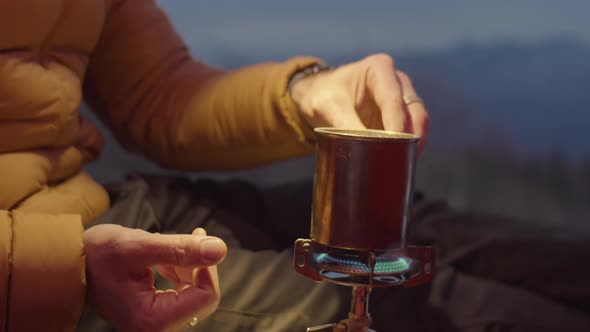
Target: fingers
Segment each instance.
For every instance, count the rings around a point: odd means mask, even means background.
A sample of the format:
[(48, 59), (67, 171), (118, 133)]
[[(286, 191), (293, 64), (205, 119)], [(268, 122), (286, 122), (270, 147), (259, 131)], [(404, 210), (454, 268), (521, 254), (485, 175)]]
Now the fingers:
[(182, 284), (182, 281), (181, 281), (179, 276), (178, 276), (174, 266), (170, 265), (156, 265), (155, 268), (158, 273), (163, 277), (169, 281), (177, 288)]
[(339, 111), (332, 112), (329, 114), (339, 115), (326, 122), (332, 124), (331, 126), (340, 128), (353, 129), (365, 129), (365, 126), (359, 117), (355, 109), (349, 105), (343, 105), (338, 107), (332, 108)]
[(219, 263), (225, 256), (227, 249), (226, 244), (217, 237), (186, 235), (168, 235), (154, 234), (138, 230), (133, 230), (134, 234), (126, 236), (124, 241), (119, 241), (121, 256), (129, 260), (129, 264), (142, 269), (148, 266), (159, 265), (169, 265), (199, 267), (213, 265)]
[(367, 90), (371, 93), (376, 104), (380, 111), (384, 129), (387, 130), (401, 132), (408, 132), (412, 130), (409, 124), (409, 117), (403, 103), (403, 94), (401, 85), (396, 76), (393, 59), (386, 55), (375, 55), (366, 59), (371, 62), (367, 72), (366, 82)]
[(206, 285), (207, 289), (210, 289), (207, 287), (211, 287), (215, 295), (213, 299), (214, 305), (202, 309), (199, 315), (200, 319), (213, 313), (217, 307), (219, 303), (221, 294), (219, 283), (217, 266), (209, 266), (211, 267), (202, 268), (197, 271), (195, 281), (195, 286), (202, 288), (202, 285)]
[(352, 103), (349, 102), (347, 98), (338, 98), (328, 94), (326, 97), (320, 98), (314, 105), (314, 109), (321, 110), (321, 111), (315, 113), (314, 123), (323, 126), (323, 125), (333, 127), (351, 129), (364, 129), (365, 127)]
[[(211, 276), (212, 282), (213, 280), (213, 285), (217, 293), (220, 293), (220, 288), (218, 280), (218, 273), (217, 266), (209, 266), (207, 268)], [(198, 270), (194, 269), (192, 273), (193, 286), (194, 285), (199, 283), (199, 279)], [(193, 231), (193, 235), (200, 235), (205, 236), (206, 234), (206, 230), (202, 228), (198, 228)]]
[[(425, 107), (423, 103), (419, 102), (415, 102), (407, 105), (408, 112), (411, 119), (411, 124), (413, 133), (421, 137), (425, 136), (427, 134), (428, 122), (428, 115)], [(396, 74), (401, 84), (402, 89), (404, 96), (418, 96), (409, 76), (401, 71), (397, 70)]]
[[(172, 283), (177, 291), (179, 291), (190, 286), (194, 286), (197, 270), (196, 266), (188, 266), (168, 265), (160, 264), (155, 266), (155, 267), (159, 274)], [(202, 228), (196, 228), (192, 233), (193, 236), (206, 236), (206, 231)]]
[[(180, 327), (186, 326), (186, 322), (191, 321), (194, 317), (198, 317), (197, 321), (211, 315), (216, 309), (218, 305), (220, 296), (220, 290), (217, 271), (217, 267), (213, 266), (197, 268), (191, 268), (183, 266), (177, 267), (168, 265), (162, 266), (160, 271), (166, 273), (169, 280), (174, 280), (176, 290), (156, 291), (153, 294), (151, 309), (154, 315), (161, 317), (156, 321), (176, 321)], [(206, 236), (206, 231), (202, 228), (197, 228), (192, 232), (192, 236)]]
[[(426, 143), (427, 139), (429, 120), (428, 114), (425, 105), (421, 102), (414, 102), (407, 105), (408, 112), (411, 119), (412, 132), (416, 135), (420, 137), (419, 147), (419, 151), (421, 151)], [(405, 96), (418, 96), (409, 76), (403, 72), (398, 70), (396, 74), (401, 84), (403, 92)]]
[[(89, 300), (101, 314), (121, 330), (161, 331), (177, 324), (185, 325), (195, 316), (202, 318), (216, 309), (219, 301), (219, 286), (215, 267), (208, 267), (224, 258), (227, 248), (219, 238), (202, 235), (203, 230), (196, 230), (194, 235), (160, 235), (114, 225), (98, 225), (84, 231), (84, 241), (87, 259), (89, 280)], [(150, 266), (163, 266), (162, 272), (179, 283), (177, 290), (159, 291), (154, 290), (154, 279)], [(190, 268), (188, 276), (181, 279), (177, 269)], [(206, 247), (209, 240), (213, 245), (213, 250)], [(214, 257), (207, 255), (207, 251), (215, 253)], [(194, 276), (192, 271), (198, 271)]]
[[(196, 282), (196, 277), (198, 269), (193, 266), (178, 266), (174, 268), (176, 276), (179, 280), (179, 284), (175, 284), (178, 290), (179, 289), (190, 286), (194, 286)], [(206, 231), (202, 228), (196, 228), (191, 235), (196, 236), (207, 236)]]
[(217, 277), (211, 275), (209, 269), (205, 268), (198, 269), (196, 286), (185, 288), (179, 292), (172, 291), (154, 292), (151, 310), (156, 315), (166, 321), (188, 321), (193, 317), (204, 318), (212, 313), (217, 307), (219, 300), (219, 291), (216, 287), (217, 281)]

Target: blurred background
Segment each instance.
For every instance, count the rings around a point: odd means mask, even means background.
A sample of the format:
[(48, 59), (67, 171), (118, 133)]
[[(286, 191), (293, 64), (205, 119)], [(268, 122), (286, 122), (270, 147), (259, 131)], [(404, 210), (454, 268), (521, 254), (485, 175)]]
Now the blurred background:
[[(323, 1), (221, 0), (211, 1), (161, 0), (160, 4), (186, 41), (195, 57), (228, 69), (263, 61), (280, 61), (295, 55), (312, 55), (321, 57), (333, 65), (354, 61), (376, 52), (386, 52), (394, 57), (398, 67), (411, 75), (418, 91), (426, 102), (431, 116), (431, 130), (429, 144), (418, 164), (416, 186), (430, 198), (446, 200), (457, 209), (472, 209), (541, 222), (585, 226), (590, 212), (590, 136), (586, 127), (590, 125), (590, 25), (587, 21), (590, 1), (566, 1), (534, 0), (477, 2), (466, 0), (429, 1), (353, 0)], [(153, 165), (123, 151), (103, 127), (107, 142), (102, 160), (88, 166), (88, 170), (102, 182), (118, 181), (131, 172), (164, 172)], [(192, 174), (219, 178), (240, 177), (264, 186), (313, 177), (313, 156), (252, 170), (226, 174)]]

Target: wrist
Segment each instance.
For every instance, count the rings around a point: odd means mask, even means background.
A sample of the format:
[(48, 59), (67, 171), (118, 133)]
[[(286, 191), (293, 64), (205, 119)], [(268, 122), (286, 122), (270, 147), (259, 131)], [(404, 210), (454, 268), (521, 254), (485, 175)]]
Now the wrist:
[(322, 63), (318, 63), (308, 66), (298, 71), (290, 78), (288, 86), (288, 91), (299, 112), (306, 113), (304, 110), (310, 108), (305, 105), (305, 98), (312, 89), (313, 84), (318, 77), (332, 69), (330, 66)]
[(301, 81), (317, 74), (331, 69), (331, 67), (323, 63), (316, 63), (309, 66), (305, 67), (298, 71), (293, 74), (290, 79), (288, 85), (288, 89), (291, 94), (295, 86)]

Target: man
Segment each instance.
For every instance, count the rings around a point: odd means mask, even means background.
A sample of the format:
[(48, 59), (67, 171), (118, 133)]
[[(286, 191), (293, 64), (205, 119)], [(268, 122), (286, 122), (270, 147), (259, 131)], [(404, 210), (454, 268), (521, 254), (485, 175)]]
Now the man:
[[(377, 128), (415, 133), (425, 140), (428, 116), (422, 102), (404, 103), (404, 96), (414, 98), (416, 94), (408, 76), (396, 70), (392, 59), (386, 55), (377, 55), (328, 71), (319, 59), (300, 57), (281, 63), (267, 63), (225, 72), (194, 60), (154, 0), (52, 1), (0, 1), (0, 331), (53, 331), (72, 330), (77, 324), (85, 299), (113, 326), (126, 331), (174, 330), (210, 316), (220, 300), (215, 267), (226, 255), (226, 245), (217, 237), (208, 237), (202, 229), (191, 229), (194, 235), (159, 235), (114, 225), (98, 225), (83, 232), (83, 225), (89, 225), (109, 209), (109, 198), (104, 189), (81, 170), (83, 165), (99, 157), (102, 141), (97, 129), (77, 113), (83, 98), (125, 147), (171, 169), (190, 171), (233, 169), (255, 166), (304, 155), (313, 151), (313, 127)], [(176, 290), (160, 292), (153, 289), (152, 266), (174, 283)], [(113, 218), (109, 223), (123, 223)]]

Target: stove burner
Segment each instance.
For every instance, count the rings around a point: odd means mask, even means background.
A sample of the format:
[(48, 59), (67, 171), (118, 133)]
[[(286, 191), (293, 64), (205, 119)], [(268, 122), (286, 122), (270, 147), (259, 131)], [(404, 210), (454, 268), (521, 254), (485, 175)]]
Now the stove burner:
[[(322, 253), (318, 254), (311, 254), (316, 263), (325, 270), (351, 274), (364, 274), (371, 273), (371, 268), (367, 262), (362, 260), (358, 257), (343, 258), (331, 255), (327, 253)], [(392, 257), (392, 255), (384, 254), (376, 257), (376, 262), (373, 271), (374, 276), (377, 276), (385, 274), (394, 274), (407, 272), (410, 268), (412, 263), (412, 259), (403, 257)]]
[(311, 279), (317, 281), (326, 280), (337, 284), (350, 286), (385, 287), (400, 285), (411, 287), (426, 281), (432, 277), (434, 255), (431, 247), (410, 247), (378, 251), (366, 250), (354, 250), (338, 248), (327, 246), (311, 240), (301, 239), (296, 241), (294, 266), (297, 271)]

